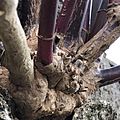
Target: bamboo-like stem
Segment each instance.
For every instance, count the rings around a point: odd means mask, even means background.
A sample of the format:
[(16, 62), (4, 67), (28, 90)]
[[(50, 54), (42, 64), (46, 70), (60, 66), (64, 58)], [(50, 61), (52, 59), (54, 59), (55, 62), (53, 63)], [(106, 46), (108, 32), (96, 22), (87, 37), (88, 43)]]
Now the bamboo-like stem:
[(17, 14), (16, 7), (17, 9), (18, 0), (3, 0), (1, 1), (0, 2), (0, 38), (3, 42), (6, 52), (8, 60), (7, 65), (8, 68), (10, 73), (10, 79), (15, 85), (22, 86), (30, 86), (32, 81), (34, 77), (33, 65), (33, 61), (31, 60), (30, 53), (29, 49), (27, 45), (26, 38), (25, 34), (22, 28), (18, 17)]
[(97, 75), (97, 76), (101, 78), (100, 82), (99, 80), (98, 83), (99, 87), (105, 86), (116, 82), (120, 81), (120, 65), (116, 66), (111, 68), (100, 70)]
[(54, 38), (55, 23), (57, 10), (57, 6), (58, 0), (42, 0), (41, 3), (40, 17), (39, 26), (38, 41), (38, 47), (37, 60), (41, 62), (42, 64), (47, 65), (51, 63), (52, 63), (53, 55), (53, 38), (54, 40), (53, 36)]
[(110, 79), (108, 80), (114, 79), (120, 77), (120, 65), (114, 67), (112, 67), (108, 69), (104, 69), (99, 71), (98, 76), (104, 79)]
[(65, 34), (66, 33), (69, 22), (70, 19), (73, 13), (73, 10), (75, 5), (77, 1), (78, 0), (65, 0), (61, 11), (60, 15), (57, 20), (56, 27), (56, 32), (61, 34)]
[[(87, 0), (86, 3), (86, 4), (82, 18), (81, 24), (80, 27), (78, 37), (79, 35), (79, 41), (77, 42), (80, 42), (81, 38), (82, 31), (85, 21), (85, 20), (87, 13), (90, 2), (90, 0)], [(84, 43), (84, 41), (81, 42)]]

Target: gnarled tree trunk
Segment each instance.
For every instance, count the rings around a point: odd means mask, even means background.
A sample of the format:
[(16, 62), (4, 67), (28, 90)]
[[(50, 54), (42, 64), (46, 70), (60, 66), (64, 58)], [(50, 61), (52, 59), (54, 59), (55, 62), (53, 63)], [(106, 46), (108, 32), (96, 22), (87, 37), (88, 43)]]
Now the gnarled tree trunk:
[[(18, 108), (19, 112), (19, 118), (22, 120), (34, 120), (40, 118), (45, 118), (45, 116), (50, 116), (54, 119), (57, 119), (60, 115), (61, 119), (72, 113), (74, 109), (82, 104), (91, 92), (92, 92), (99, 86), (99, 82), (103, 78), (99, 78), (91, 71), (91, 67), (96, 59), (120, 36), (120, 14), (119, 16), (120, 7), (119, 5), (112, 8), (108, 10), (108, 20), (105, 26), (88, 42), (81, 48), (80, 48), (76, 54), (69, 54), (74, 51), (68, 51), (64, 54), (58, 58), (55, 56), (52, 63), (43, 67), (40, 62), (40, 64), (36, 64), (33, 69), (33, 61), (30, 56), (30, 52), (27, 45), (26, 40), (25, 34), (21, 26), (16, 10), (18, 2), (17, 0), (0, 0), (0, 24), (0, 38), (3, 42), (6, 51), (7, 59), (7, 67), (10, 73), (10, 83), (9, 90)], [(54, 85), (50, 85), (50, 80), (53, 81), (59, 76), (61, 78)], [(78, 68), (77, 63), (81, 64)], [(54, 78), (53, 75), (57, 75)], [(68, 55), (70, 56), (68, 59)]]

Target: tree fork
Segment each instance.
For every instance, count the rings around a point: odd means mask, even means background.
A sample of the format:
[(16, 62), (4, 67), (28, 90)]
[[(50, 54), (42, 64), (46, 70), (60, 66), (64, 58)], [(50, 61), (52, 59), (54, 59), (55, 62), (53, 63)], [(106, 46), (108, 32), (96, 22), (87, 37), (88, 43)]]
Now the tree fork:
[[(86, 79), (87, 78), (89, 82), (89, 77), (85, 77), (88, 73), (89, 69), (93, 66), (95, 60), (107, 49), (108, 49), (108, 48), (120, 35), (120, 17), (119, 15), (120, 7), (119, 5), (109, 9), (108, 12), (108, 16), (109, 18), (107, 22), (101, 30), (89, 41), (81, 48), (80, 48), (78, 52), (73, 59), (68, 62), (68, 67), (71, 63), (74, 64), (79, 58), (82, 62), (83, 60), (84, 70), (82, 71), (83, 73), (83, 77), (82, 75), (80, 79), (84, 79), (84, 78)], [(62, 85), (63, 86), (64, 84), (69, 83), (69, 79), (68, 78), (65, 82), (64, 80), (58, 83), (57, 88)], [(68, 79), (68, 82), (67, 81)]]
[[(68, 114), (73, 111), (75, 107), (81, 104), (82, 100), (86, 98), (91, 91), (84, 92), (84, 94), (88, 94), (85, 97), (81, 96), (81, 92), (80, 94), (78, 93), (66, 94), (60, 91), (52, 89), (48, 89), (48, 82), (44, 75), (43, 77), (35, 68), (35, 79), (31, 79), (32, 87), (21, 87), (20, 84), (25, 83), (29, 80), (25, 77), (21, 78), (22, 82), (20, 80), (19, 84), (11, 84), (11, 91), (10, 91), (12, 96), (22, 112), (23, 113), (21, 117), (22, 120), (32, 120), (40, 117), (49, 115), (53, 114), (58, 115), (63, 115)], [(32, 63), (29, 52), (26, 42), (25, 35), (22, 28), (21, 29), (20, 23), (18, 19), (16, 11), (16, 7), (17, 5), (16, 0), (1, 0), (0, 3), (0, 22), (3, 24), (0, 24), (0, 33), (0, 37), (3, 41), (8, 57), (8, 68), (12, 76), (17, 73), (17, 75), (21, 77), (23, 75), (32, 75), (32, 78), (34, 77)], [(81, 49), (81, 53), (85, 53), (83, 55), (87, 60), (89, 66), (87, 67), (91, 66), (96, 58), (106, 49), (107, 49), (106, 44), (110, 45), (120, 34), (119, 20), (119, 16), (117, 16), (114, 21), (108, 21), (111, 22), (110, 26), (105, 25), (107, 26), (103, 27), (108, 29), (102, 29), (94, 38)], [(80, 78), (84, 80), (84, 79), (88, 81), (89, 78), (86, 73)], [(119, 5), (116, 10), (116, 15), (118, 12), (118, 15), (119, 15), (120, 7)], [(26, 66), (31, 66), (29, 71), (27, 67), (22, 67), (22, 64)], [(12, 8), (5, 5), (13, 5)], [(19, 81), (15, 76), (15, 81)], [(23, 71), (27, 69), (28, 70), (27, 74), (25, 71)], [(90, 73), (92, 72), (88, 70), (86, 70)], [(99, 42), (99, 47), (96, 47), (97, 46)], [(107, 30), (104, 33), (103, 30)], [(96, 48), (94, 48), (94, 44), (95, 45)], [(102, 42), (99, 40), (103, 40)], [(99, 51), (99, 55), (98, 52), (95, 51)], [(62, 85), (64, 84), (62, 81)], [(9, 10), (10, 12), (7, 11)], [(15, 22), (17, 21), (18, 23)], [(114, 26), (111, 25), (116, 25)], [(22, 47), (21, 45), (22, 42)], [(12, 73), (15, 72), (14, 74)]]
[(43, 116), (51, 114), (61, 115), (62, 114), (66, 114), (73, 111), (73, 110), (77, 104), (76, 100), (73, 96), (67, 95), (59, 91), (56, 91), (52, 89), (50, 91), (48, 88), (48, 83), (45, 77), (46, 76), (43, 76), (39, 73), (35, 71), (35, 77), (34, 79), (33, 62), (30, 56), (30, 52), (27, 45), (26, 40), (25, 34), (21, 26), (20, 22), (18, 18), (16, 9), (17, 7), (18, 1), (14, 0), (2, 0), (0, 6), (0, 22), (3, 24), (0, 24), (0, 34), (0, 38), (3, 42), (5, 47), (8, 59), (7, 65), (10, 73), (10, 78), (12, 82), (11, 83), (9, 87), (10, 92), (19, 109), (22, 113), (22, 115), (20, 116), (22, 120), (31, 120), (36, 119)]
[(89, 66), (90, 67), (93, 62), (107, 49), (108, 49), (108, 48), (120, 35), (120, 27), (119, 29), (120, 23), (120, 17), (119, 15), (120, 7), (119, 5), (115, 7), (109, 9), (107, 14), (109, 19), (108, 20), (107, 22), (101, 30), (92, 38), (81, 48), (79, 50), (75, 57), (72, 61), (74, 62), (75, 61), (78, 59), (79, 59), (79, 57), (83, 56), (84, 58), (87, 62), (87, 66)]

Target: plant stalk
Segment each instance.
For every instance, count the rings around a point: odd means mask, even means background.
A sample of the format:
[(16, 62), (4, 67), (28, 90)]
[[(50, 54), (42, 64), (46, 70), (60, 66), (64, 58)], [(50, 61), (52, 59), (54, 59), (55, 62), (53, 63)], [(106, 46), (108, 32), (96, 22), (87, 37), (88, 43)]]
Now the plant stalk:
[(38, 40), (38, 47), (37, 60), (43, 64), (43, 65), (47, 65), (51, 63), (52, 63), (53, 57), (53, 40), (54, 38), (55, 24), (57, 12), (57, 6), (58, 0), (42, 0), (41, 2), (40, 17), (39, 25)]
[(56, 27), (56, 32), (60, 34), (65, 34), (67, 30), (69, 22), (70, 19), (73, 13), (74, 8), (77, 1), (78, 0), (65, 0), (63, 4), (63, 5), (60, 15), (57, 20)]

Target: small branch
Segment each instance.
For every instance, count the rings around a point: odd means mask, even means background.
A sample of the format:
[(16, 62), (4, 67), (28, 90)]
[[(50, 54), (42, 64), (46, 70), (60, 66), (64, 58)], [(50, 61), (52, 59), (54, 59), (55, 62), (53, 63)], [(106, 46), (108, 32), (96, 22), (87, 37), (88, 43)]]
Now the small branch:
[(103, 79), (114, 79), (120, 77), (120, 65), (114, 67), (112, 67), (108, 69), (104, 69), (99, 71), (98, 74), (98, 76), (102, 78)]
[(111, 44), (120, 36), (120, 19), (119, 15), (120, 7), (119, 5), (117, 6), (116, 7), (112, 9), (112, 7), (109, 12), (110, 13), (112, 11), (111, 15), (108, 21), (104, 27), (87, 43), (78, 51), (78, 53), (72, 61), (74, 61), (74, 62), (82, 56), (83, 56), (83, 57), (86, 61), (87, 62), (87, 66), (86, 67), (88, 66), (90, 69), (90, 67), (95, 60), (107, 49), (108, 49)]

